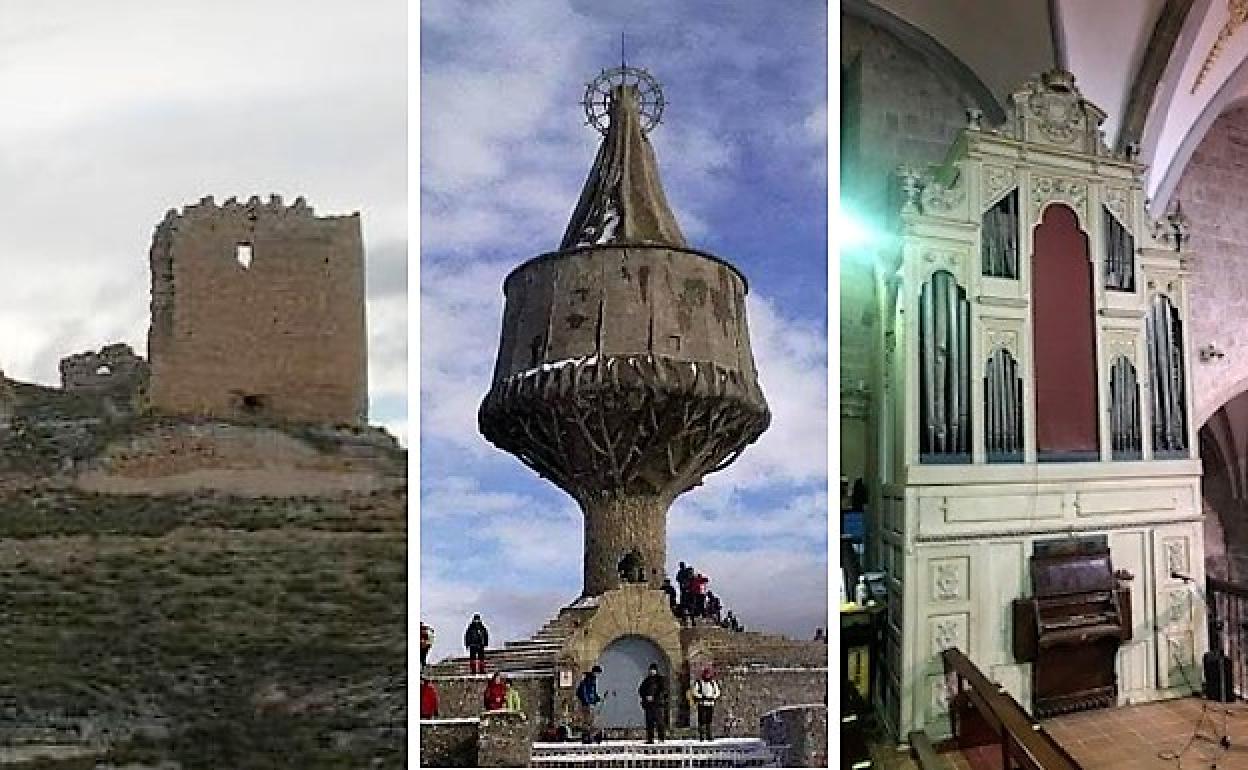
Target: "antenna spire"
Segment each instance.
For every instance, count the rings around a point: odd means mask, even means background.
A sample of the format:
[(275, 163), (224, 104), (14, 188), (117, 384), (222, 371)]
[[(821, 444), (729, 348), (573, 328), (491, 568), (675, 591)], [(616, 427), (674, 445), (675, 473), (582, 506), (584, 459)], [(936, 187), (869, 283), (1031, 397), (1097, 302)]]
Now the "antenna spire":
[(625, 47), (625, 34), (623, 30), (620, 35), (621, 41), (621, 69), (626, 68)]

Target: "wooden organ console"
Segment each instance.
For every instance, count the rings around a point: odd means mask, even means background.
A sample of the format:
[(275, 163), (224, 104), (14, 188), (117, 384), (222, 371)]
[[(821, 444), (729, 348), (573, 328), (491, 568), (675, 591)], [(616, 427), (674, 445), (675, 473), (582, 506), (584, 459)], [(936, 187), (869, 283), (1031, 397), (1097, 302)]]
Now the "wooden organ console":
[(1040, 717), (1115, 705), (1118, 692), (1116, 661), (1119, 645), (1131, 639), (1131, 612), (1130, 589), (1120, 584), (1113, 571), (1106, 537), (1035, 542), (1030, 568), (1034, 596), (1013, 600), (1014, 655), (1017, 663), (1032, 663), (1034, 715)]

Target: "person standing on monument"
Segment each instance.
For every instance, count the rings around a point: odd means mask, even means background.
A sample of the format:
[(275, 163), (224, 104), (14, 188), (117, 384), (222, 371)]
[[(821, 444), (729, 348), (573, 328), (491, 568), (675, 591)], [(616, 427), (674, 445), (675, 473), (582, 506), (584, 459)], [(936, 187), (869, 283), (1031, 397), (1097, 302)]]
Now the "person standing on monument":
[(645, 717), (647, 736), (647, 743), (654, 743), (656, 731), (660, 742), (666, 739), (666, 728), (668, 697), (668, 687), (666, 679), (660, 674), (658, 665), (653, 663), (649, 667), (649, 673), (642, 681), (638, 691)]
[(698, 572), (689, 581), (693, 604), (691, 615), (693, 619), (701, 618), (705, 616), (706, 601), (706, 593), (708, 589), (709, 579), (703, 574)]
[(469, 652), (470, 673), (485, 673), (485, 650), (488, 645), (489, 637), (488, 631), (483, 623), (479, 614), (474, 614), (472, 620), (464, 633), (464, 644)]
[(583, 743), (589, 743), (593, 740), (594, 724), (594, 709), (602, 700), (597, 691), (597, 675), (602, 672), (602, 668), (596, 665), (589, 671), (585, 672), (576, 692), (583, 731)]
[(706, 604), (704, 617), (717, 625), (722, 621), (722, 604), (720, 599), (712, 592), (708, 590), (706, 597)]
[(677, 593), (669, 578), (665, 577), (660, 588), (668, 597), (669, 605), (673, 615), (680, 617), (677, 598)]
[(422, 667), (427, 664), (427, 656), (433, 645), (434, 639), (434, 631), (431, 626), (427, 625), (421, 621), (420, 634), (420, 658)]
[(690, 582), (694, 574), (693, 567), (686, 565), (683, 561), (679, 563), (679, 568), (676, 573), (676, 580), (680, 594), (679, 603), (682, 618), (689, 614), (692, 606), (690, 588)]
[(712, 740), (712, 726), (714, 706), (721, 693), (720, 684), (715, 679), (711, 667), (704, 667), (700, 678), (694, 682), (692, 689), (693, 699), (697, 706), (699, 739), (708, 741)]
[(485, 689), (483, 699), (483, 703), (485, 711), (492, 711), (501, 710), (506, 706), (507, 692), (507, 684), (503, 677), (502, 673), (496, 672), (491, 678)]

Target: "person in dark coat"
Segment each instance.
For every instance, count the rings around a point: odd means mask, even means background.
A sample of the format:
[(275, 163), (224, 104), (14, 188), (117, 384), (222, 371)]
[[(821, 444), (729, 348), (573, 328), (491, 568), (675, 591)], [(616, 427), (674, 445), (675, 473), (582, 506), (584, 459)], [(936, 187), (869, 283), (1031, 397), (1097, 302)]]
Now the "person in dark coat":
[(602, 668), (596, 665), (589, 671), (585, 672), (576, 692), (583, 732), (583, 743), (589, 743), (593, 740), (594, 724), (594, 707), (602, 701), (597, 690), (597, 675), (602, 672)]
[(664, 578), (663, 582), (660, 588), (667, 596), (669, 601), (669, 606), (673, 614), (679, 617), (679, 613), (676, 589), (668, 578)]
[(427, 656), (433, 645), (434, 639), (434, 631), (431, 626), (427, 625), (421, 621), (420, 628), (420, 658), (422, 667), (426, 665), (427, 661)]
[(464, 644), (469, 652), (470, 673), (485, 673), (485, 650), (488, 645), (489, 637), (488, 631), (483, 623), (479, 614), (474, 614), (471, 622), (464, 633)]
[(682, 560), (676, 573), (676, 582), (680, 592), (679, 605), (683, 615), (687, 615), (692, 605), (690, 589), (690, 581), (694, 574), (693, 567), (686, 565)]
[(649, 667), (649, 674), (642, 680), (638, 691), (645, 717), (647, 736), (647, 743), (654, 743), (656, 731), (660, 742), (666, 739), (666, 721), (669, 692), (666, 678), (660, 674), (657, 664), (652, 663)]
[(708, 590), (706, 597), (705, 617), (714, 622), (717, 626), (722, 620), (722, 604), (720, 599), (712, 592)]

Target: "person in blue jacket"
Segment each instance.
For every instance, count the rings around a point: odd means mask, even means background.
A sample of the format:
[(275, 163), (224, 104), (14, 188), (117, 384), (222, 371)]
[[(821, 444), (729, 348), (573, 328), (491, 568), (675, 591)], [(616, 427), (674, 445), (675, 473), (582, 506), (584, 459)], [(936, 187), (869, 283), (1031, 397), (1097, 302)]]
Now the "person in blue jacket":
[(597, 687), (597, 675), (602, 672), (602, 667), (595, 665), (590, 671), (585, 672), (576, 692), (580, 713), (580, 719), (583, 729), (583, 742), (588, 743), (593, 740), (594, 730), (594, 707), (601, 702)]

